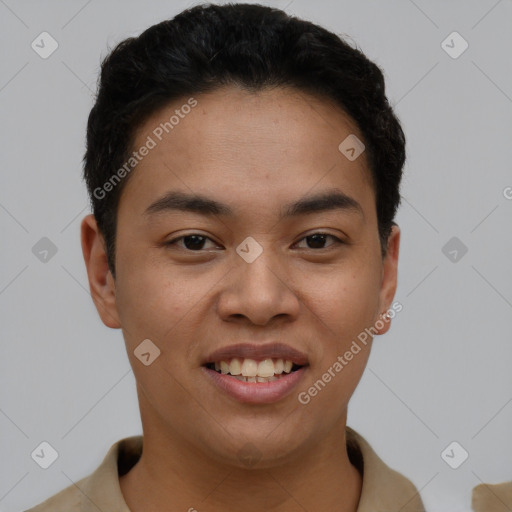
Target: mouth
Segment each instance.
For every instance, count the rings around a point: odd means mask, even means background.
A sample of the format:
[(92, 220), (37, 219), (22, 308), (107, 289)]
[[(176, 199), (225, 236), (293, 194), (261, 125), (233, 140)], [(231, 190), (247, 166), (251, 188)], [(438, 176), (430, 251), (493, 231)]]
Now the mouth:
[(213, 362), (206, 363), (204, 366), (208, 369), (224, 375), (230, 376), (242, 382), (255, 383), (264, 383), (277, 381), (287, 375), (301, 369), (305, 365), (299, 365), (288, 359), (276, 358), (267, 358), (259, 361), (251, 358), (232, 358)]
[(203, 370), (205, 375), (215, 388), (227, 394), (239, 402), (258, 404), (271, 403), (281, 400), (292, 392), (302, 380), (310, 362), (305, 355), (292, 347), (281, 343), (258, 345), (244, 343), (219, 349), (208, 355), (202, 364)]

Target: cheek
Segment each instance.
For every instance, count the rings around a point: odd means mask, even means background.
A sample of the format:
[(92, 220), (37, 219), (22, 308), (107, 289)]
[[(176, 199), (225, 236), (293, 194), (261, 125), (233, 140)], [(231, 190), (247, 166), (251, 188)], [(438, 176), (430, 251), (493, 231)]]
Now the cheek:
[[(194, 306), (198, 299), (198, 291), (194, 280), (184, 279), (179, 272), (173, 271), (171, 276), (170, 270), (141, 259), (137, 262), (127, 263), (124, 268), (120, 264), (116, 286), (116, 301), (121, 323), (125, 332), (126, 340), (130, 345), (140, 339), (147, 338), (164, 341), (166, 336)], [(129, 268), (129, 272), (123, 271)]]
[(378, 282), (371, 273), (366, 273), (364, 279), (361, 274), (344, 274), (340, 273), (338, 279), (331, 278), (319, 283), (319, 287), (310, 290), (308, 308), (313, 313), (312, 319), (317, 327), (319, 342), (316, 351), (316, 357), (310, 367), (311, 375), (303, 387), (298, 391), (302, 394), (297, 397), (298, 402), (311, 411), (310, 419), (318, 415), (324, 418), (324, 424), (321, 428), (327, 428), (345, 412), (350, 399), (362, 376), (370, 354), (371, 338), (367, 336), (361, 343), (361, 334), (373, 323), (374, 313), (378, 305)]
[(299, 286), (303, 300), (310, 310), (326, 324), (331, 330), (331, 334), (339, 336), (345, 341), (358, 333), (374, 321), (376, 311), (379, 304), (380, 278), (380, 269), (377, 264), (363, 263), (359, 264), (344, 265), (323, 275), (316, 274), (313, 279), (311, 275), (302, 277)]
[[(157, 409), (166, 409), (171, 402), (174, 408), (186, 410), (190, 400), (190, 395), (183, 387), (183, 383), (187, 381), (187, 373), (190, 369), (187, 354), (192, 345), (191, 340), (195, 340), (194, 332), (201, 319), (194, 316), (194, 309), (200, 300), (195, 291), (196, 285), (189, 280), (176, 277), (170, 278), (164, 269), (142, 264), (129, 266), (132, 277), (128, 278), (120, 272), (120, 285), (116, 295), (128, 356), (135, 375), (138, 387), (145, 397), (143, 402), (147, 402)], [(136, 348), (146, 339), (150, 340), (161, 350), (158, 356), (149, 366), (143, 365), (136, 355)], [(191, 329), (192, 324), (196, 326)]]

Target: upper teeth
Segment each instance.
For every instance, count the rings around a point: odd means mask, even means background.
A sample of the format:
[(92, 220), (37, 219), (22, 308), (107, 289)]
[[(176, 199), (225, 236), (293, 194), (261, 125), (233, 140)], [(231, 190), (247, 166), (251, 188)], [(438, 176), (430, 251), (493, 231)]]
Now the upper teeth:
[(240, 375), (247, 377), (270, 377), (274, 375), (278, 375), (284, 373), (290, 373), (293, 365), (293, 362), (289, 360), (277, 359), (266, 359), (259, 362), (255, 360), (247, 358), (245, 359), (234, 358), (229, 361), (225, 361), (225, 360), (215, 363), (215, 370), (220, 370), (222, 374)]

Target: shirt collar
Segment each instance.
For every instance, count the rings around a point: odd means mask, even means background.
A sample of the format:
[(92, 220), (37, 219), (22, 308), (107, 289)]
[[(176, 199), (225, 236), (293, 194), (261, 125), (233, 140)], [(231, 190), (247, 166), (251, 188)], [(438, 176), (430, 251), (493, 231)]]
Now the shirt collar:
[(357, 467), (363, 476), (363, 480), (361, 494), (357, 512), (374, 512), (388, 510), (404, 512), (425, 512), (419, 493), (413, 484), (403, 475), (387, 466), (363, 437), (350, 427), (346, 427), (347, 447), (349, 458), (353, 465)]
[(81, 510), (84, 512), (130, 512), (122, 494), (119, 482), (119, 476), (128, 472), (131, 467), (136, 463), (142, 454), (143, 440), (143, 436), (134, 436), (125, 438), (112, 445), (101, 464), (89, 477), (84, 480), (84, 484), (81, 488)]
[[(412, 483), (406, 478), (386, 465), (378, 456), (365, 439), (350, 427), (346, 427), (347, 450), (350, 461), (359, 470), (363, 477), (362, 490), (357, 512), (372, 512), (386, 510), (400, 510), (400, 512), (424, 512), (424, 508), (418, 492)], [(142, 436), (134, 436), (120, 440), (111, 447), (100, 466), (88, 478), (84, 479), (81, 489), (82, 512), (130, 512), (122, 494), (119, 483), (119, 475), (126, 474), (138, 460), (142, 452), (143, 442)]]

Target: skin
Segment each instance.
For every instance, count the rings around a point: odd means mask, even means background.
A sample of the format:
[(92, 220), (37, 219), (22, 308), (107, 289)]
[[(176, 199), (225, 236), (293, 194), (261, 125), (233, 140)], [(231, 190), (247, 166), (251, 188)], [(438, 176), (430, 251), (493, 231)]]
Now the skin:
[[(369, 356), (371, 341), (306, 406), (299, 403), (296, 396), (317, 381), (365, 328), (372, 326), (391, 305), (396, 289), (400, 230), (396, 225), (388, 241), (386, 258), (381, 258), (374, 193), (365, 153), (351, 163), (337, 148), (350, 133), (364, 140), (353, 120), (328, 101), (281, 88), (254, 93), (231, 87), (195, 97), (199, 104), (137, 165), (122, 193), (118, 213), (115, 281), (108, 268), (103, 239), (91, 214), (82, 220), (82, 245), (92, 296), (104, 324), (112, 328), (121, 328), (136, 381), (144, 435), (144, 452), (138, 463), (120, 481), (122, 493), (132, 512), (197, 510), (212, 512), (240, 509), (246, 511), (336, 510), (345, 512), (356, 511), (362, 484), (361, 476), (347, 457), (345, 431), (348, 403), (362, 375)], [(263, 343), (273, 340), (285, 342), (306, 354), (310, 364), (297, 390), (273, 404), (242, 404), (218, 390), (202, 375), (201, 362), (212, 350), (236, 343)], [(202, 194), (230, 206), (235, 216), (207, 215), (169, 210), (147, 218), (143, 212), (154, 201), (170, 190)], [(337, 188), (360, 203), (363, 212), (335, 209), (278, 220), (284, 204)], [(158, 111), (139, 128), (134, 147), (139, 148), (156, 127), (189, 99), (183, 98)], [(263, 253), (250, 265), (235, 252), (236, 247), (249, 235), (263, 247)], [(162, 352), (150, 366), (143, 365), (134, 355), (135, 348), (148, 337)], [(195, 233), (209, 237), (200, 251), (186, 248), (183, 239), (171, 247), (164, 242)], [(247, 442), (256, 447), (259, 461), (250, 468), (238, 456)], [(323, 245), (312, 245), (307, 236), (318, 232), (336, 236), (346, 243), (327, 237)], [(377, 334), (388, 331), (389, 320)]]

